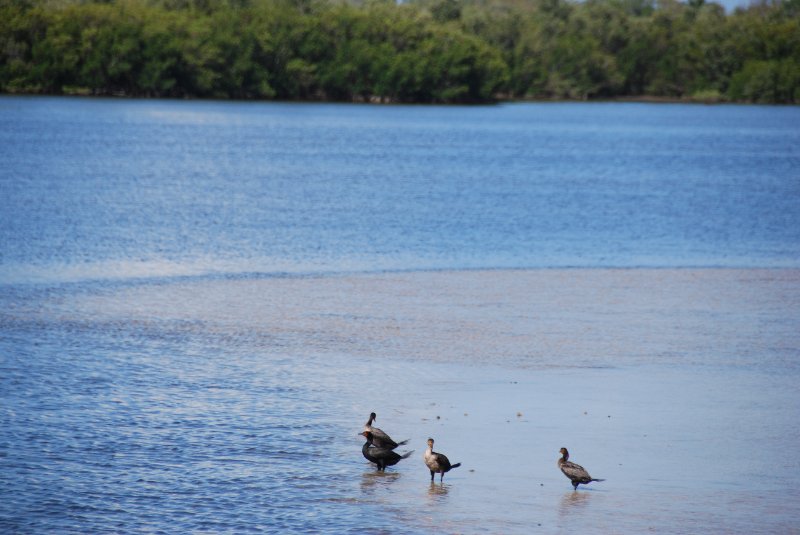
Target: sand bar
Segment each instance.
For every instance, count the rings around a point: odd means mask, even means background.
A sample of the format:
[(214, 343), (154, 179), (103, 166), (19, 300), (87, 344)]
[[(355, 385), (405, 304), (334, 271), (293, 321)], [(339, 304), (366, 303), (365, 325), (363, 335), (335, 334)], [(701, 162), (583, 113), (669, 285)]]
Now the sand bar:
[(476, 362), (526, 367), (607, 367), (640, 363), (685, 364), (756, 364), (775, 359), (794, 367), (800, 342), (800, 270), (784, 269), (547, 269), (404, 272), (310, 277), (282, 277), (224, 280), (188, 280), (166, 285), (146, 285), (66, 300), (59, 307), (59, 313), (90, 321), (174, 322), (176, 329), (198, 329), (227, 336), (252, 338), (264, 348), (291, 354), (317, 353), (417, 359), (428, 361), (467, 363)]

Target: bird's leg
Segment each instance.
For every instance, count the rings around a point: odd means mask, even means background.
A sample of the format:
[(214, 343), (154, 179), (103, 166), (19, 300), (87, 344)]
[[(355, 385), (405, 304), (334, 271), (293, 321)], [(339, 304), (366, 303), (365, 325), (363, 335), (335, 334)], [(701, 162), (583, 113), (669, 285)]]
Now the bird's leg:
[(434, 481), (435, 473), (435, 472), (431, 470), (430, 472), (431, 476), (431, 480), (432, 482)]

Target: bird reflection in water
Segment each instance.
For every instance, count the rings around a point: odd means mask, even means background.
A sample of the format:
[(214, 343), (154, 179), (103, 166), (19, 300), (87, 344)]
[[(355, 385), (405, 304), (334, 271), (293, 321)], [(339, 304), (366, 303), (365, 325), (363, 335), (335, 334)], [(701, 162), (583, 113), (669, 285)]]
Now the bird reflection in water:
[(431, 481), (428, 490), (428, 498), (434, 503), (445, 499), (449, 493), (450, 485), (441, 482), (437, 483)]
[(400, 478), (400, 473), (395, 472), (371, 471), (367, 471), (362, 474), (360, 486), (363, 493), (371, 493), (380, 488), (390, 485)]
[(579, 510), (588, 506), (591, 499), (592, 493), (584, 492), (578, 492), (570, 491), (572, 492), (565, 493), (561, 500), (559, 508), (559, 516), (566, 517), (573, 515)]

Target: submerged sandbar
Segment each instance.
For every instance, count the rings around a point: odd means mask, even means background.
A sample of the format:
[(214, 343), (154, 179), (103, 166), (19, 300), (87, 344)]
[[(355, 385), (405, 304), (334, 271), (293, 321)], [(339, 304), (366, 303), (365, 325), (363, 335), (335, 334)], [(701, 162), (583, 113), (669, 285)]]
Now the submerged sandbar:
[(778, 359), (784, 366), (795, 357), (800, 338), (800, 269), (533, 269), (515, 270), (419, 271), (335, 275), (183, 280), (104, 291), (98, 295), (77, 297), (62, 310), (83, 318), (143, 322), (174, 322), (175, 328), (252, 340), (265, 350), (293, 354), (335, 354), (432, 360), (463, 363), (478, 362), (527, 367), (605, 367), (640, 363), (711, 364), (769, 364), (763, 359)]

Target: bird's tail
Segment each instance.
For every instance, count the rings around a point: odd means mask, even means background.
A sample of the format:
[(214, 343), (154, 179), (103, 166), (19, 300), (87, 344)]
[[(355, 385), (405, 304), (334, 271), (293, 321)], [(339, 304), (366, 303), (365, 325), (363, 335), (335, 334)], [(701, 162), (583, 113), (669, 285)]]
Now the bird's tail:
[(412, 450), (408, 452), (401, 455), (401, 458), (404, 459), (408, 458), (409, 456), (413, 454), (415, 450)]
[(600, 482), (605, 481), (605, 479), (591, 479), (592, 482)]
[(461, 465), (460, 461), (459, 463), (452, 464), (450, 468), (452, 469), (461, 466)]
[(410, 439), (407, 439), (397, 443), (397, 447), (398, 446), (406, 445), (408, 443)]

